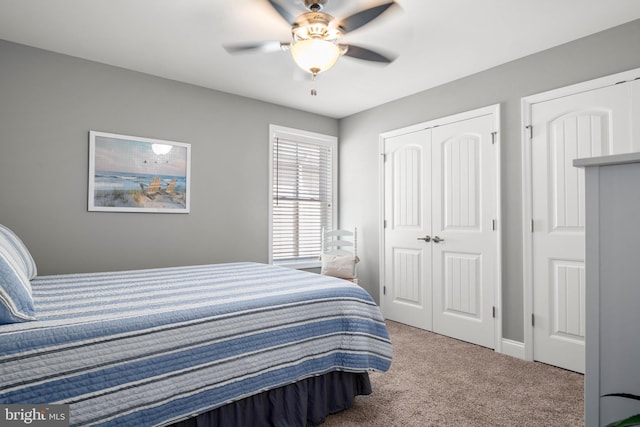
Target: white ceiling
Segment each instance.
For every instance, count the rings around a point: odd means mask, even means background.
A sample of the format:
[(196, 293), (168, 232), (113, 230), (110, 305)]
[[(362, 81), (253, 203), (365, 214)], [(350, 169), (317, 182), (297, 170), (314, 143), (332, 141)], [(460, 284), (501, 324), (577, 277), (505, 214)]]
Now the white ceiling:
[[(0, 38), (74, 56), (333, 117), (340, 118), (614, 26), (640, 18), (640, 0), (396, 0), (400, 7), (386, 13), (375, 21), (347, 35), (345, 42), (399, 55), (389, 66), (380, 66), (342, 56), (334, 68), (322, 74), (313, 82), (297, 69), (288, 52), (230, 55), (222, 48), (223, 44), (269, 40), (290, 41), (289, 26), (270, 6), (267, 0), (0, 0)], [(338, 18), (347, 16), (361, 9), (382, 3), (383, 0), (329, 0), (324, 11)], [(294, 16), (303, 11), (303, 0), (279, 0)], [(317, 96), (310, 96), (311, 89), (317, 89)]]

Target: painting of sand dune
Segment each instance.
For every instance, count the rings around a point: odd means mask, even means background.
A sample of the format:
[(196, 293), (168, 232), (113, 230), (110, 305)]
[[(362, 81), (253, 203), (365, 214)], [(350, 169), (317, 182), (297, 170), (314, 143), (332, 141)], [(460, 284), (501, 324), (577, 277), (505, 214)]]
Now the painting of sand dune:
[(168, 141), (90, 131), (89, 197), (88, 211), (140, 212), (189, 213), (190, 157), (190, 144)]

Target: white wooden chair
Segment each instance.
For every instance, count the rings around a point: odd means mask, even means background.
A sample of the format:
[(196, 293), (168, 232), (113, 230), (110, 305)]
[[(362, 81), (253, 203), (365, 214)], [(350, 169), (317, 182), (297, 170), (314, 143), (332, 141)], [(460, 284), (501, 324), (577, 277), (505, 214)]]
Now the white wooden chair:
[(353, 231), (342, 229), (332, 230), (328, 231), (324, 229), (322, 233), (322, 253), (320, 257), (322, 263), (321, 274), (341, 278), (350, 281), (354, 283), (358, 283), (356, 265), (359, 261), (357, 254), (357, 227)]

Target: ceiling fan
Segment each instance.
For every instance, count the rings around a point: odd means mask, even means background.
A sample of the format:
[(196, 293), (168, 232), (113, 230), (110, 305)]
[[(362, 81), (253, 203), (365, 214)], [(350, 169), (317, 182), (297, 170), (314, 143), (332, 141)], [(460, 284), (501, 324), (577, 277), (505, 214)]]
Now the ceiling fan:
[(288, 42), (274, 41), (268, 41), (249, 44), (239, 44), (225, 45), (224, 48), (231, 54), (253, 51), (269, 52), (283, 50), (290, 50), (295, 63), (314, 77), (332, 67), (342, 55), (363, 60), (386, 64), (393, 62), (394, 58), (363, 47), (339, 42), (343, 36), (371, 22), (393, 6), (398, 4), (394, 1), (390, 1), (362, 10), (343, 19), (337, 19), (322, 11), (328, 0), (303, 0), (307, 11), (297, 16), (293, 15), (276, 0), (266, 0), (291, 27), (292, 41)]

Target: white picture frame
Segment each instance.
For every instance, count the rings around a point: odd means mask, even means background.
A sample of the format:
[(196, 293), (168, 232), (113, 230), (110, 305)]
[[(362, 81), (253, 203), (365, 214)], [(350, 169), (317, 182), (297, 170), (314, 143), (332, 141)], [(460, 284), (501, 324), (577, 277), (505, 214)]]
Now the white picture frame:
[(88, 211), (115, 212), (167, 213), (190, 213), (190, 178), (191, 146), (187, 143), (93, 131), (89, 131), (89, 162)]

